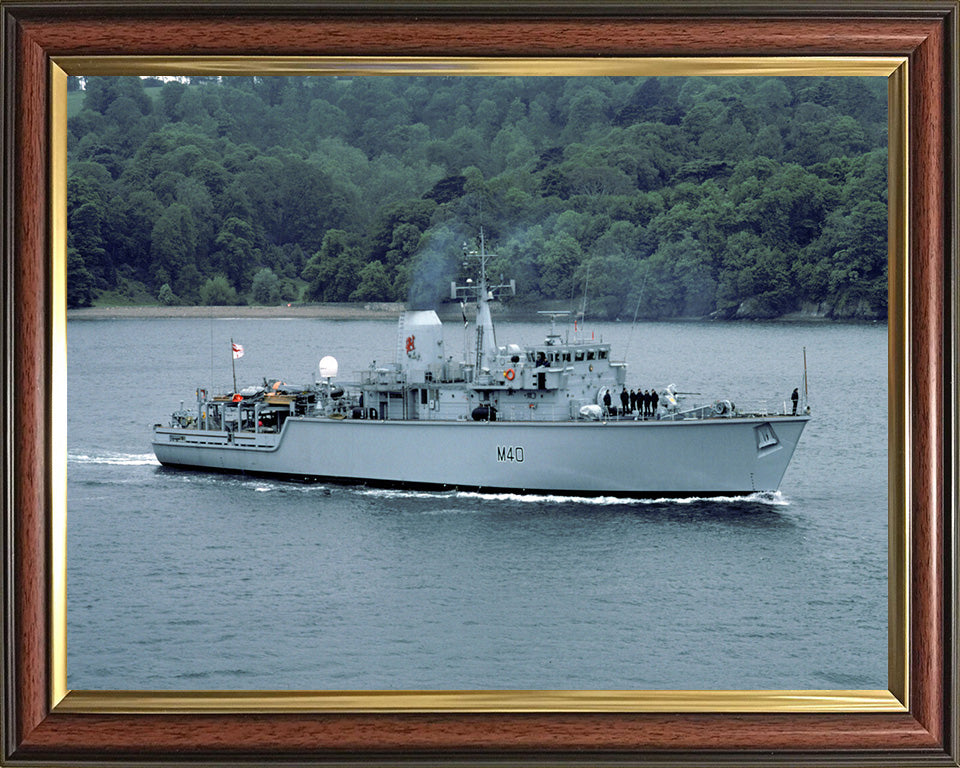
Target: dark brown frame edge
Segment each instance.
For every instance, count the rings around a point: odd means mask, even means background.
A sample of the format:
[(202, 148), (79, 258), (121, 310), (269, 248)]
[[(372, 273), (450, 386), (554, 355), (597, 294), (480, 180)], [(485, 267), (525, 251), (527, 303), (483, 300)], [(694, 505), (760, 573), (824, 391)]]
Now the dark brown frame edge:
[[(221, 763), (628, 765), (958, 765), (955, 505), (956, 501), (957, 131), (958, 2), (741, 2), (720, 10), (705, 2), (641, 5), (607, 1), (585, 7), (566, 1), (517, 5), (498, 2), (380, 3), (142, 2), (0, 1), (2, 109), (2, 287), (4, 519), (2, 737), (0, 761), (7, 765), (106, 763), (118, 765)], [(48, 133), (50, 57), (112, 54), (367, 55), (517, 56), (870, 55), (909, 57), (910, 328), (911, 460), (910, 711), (903, 714), (425, 714), (67, 715), (51, 711), (49, 696), (49, 423), (50, 321)]]

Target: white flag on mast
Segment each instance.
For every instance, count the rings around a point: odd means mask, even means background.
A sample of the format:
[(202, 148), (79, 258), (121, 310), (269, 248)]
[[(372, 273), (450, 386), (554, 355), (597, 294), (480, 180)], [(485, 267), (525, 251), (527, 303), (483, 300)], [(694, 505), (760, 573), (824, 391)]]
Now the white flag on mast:
[(232, 342), (233, 359), (237, 359), (243, 357), (244, 353), (244, 349), (243, 346)]

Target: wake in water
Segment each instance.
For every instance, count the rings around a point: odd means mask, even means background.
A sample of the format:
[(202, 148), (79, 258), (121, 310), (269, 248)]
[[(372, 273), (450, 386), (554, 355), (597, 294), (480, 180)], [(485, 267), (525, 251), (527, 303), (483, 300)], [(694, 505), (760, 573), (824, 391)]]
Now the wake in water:
[(93, 455), (68, 453), (68, 463), (109, 465), (118, 466), (143, 466), (150, 465), (161, 466), (154, 454), (125, 454), (108, 452), (100, 455)]
[(591, 496), (503, 493), (488, 493), (469, 491), (452, 491), (438, 492), (385, 489), (359, 488), (356, 492), (361, 495), (372, 496), (387, 499), (474, 499), (484, 501), (550, 504), (569, 503), (604, 506), (615, 505), (687, 505), (703, 503), (736, 504), (752, 503), (773, 506), (788, 506), (789, 502), (780, 491), (755, 493), (745, 496), (733, 496), (638, 498), (607, 496)]
[[(451, 499), (530, 504), (578, 504), (588, 506), (636, 505), (651, 506), (678, 506), (707, 504), (755, 504), (772, 507), (789, 507), (790, 501), (779, 492), (759, 492), (744, 496), (708, 496), (641, 498), (606, 496), (585, 496), (554, 494), (492, 493), (476, 491), (432, 491), (376, 488), (346, 485), (336, 487), (359, 495), (387, 500), (400, 499), (444, 500)], [(162, 466), (153, 454), (128, 454), (107, 452), (99, 455), (68, 453), (69, 463), (117, 466)], [(290, 481), (250, 478), (242, 476), (230, 476), (234, 482), (250, 483), (255, 492), (264, 493), (294, 489), (327, 495), (332, 492), (329, 484), (306, 484)], [(200, 473), (199, 477), (212, 483), (224, 483), (224, 476), (216, 473)], [(199, 476), (193, 472), (184, 474), (193, 480)]]

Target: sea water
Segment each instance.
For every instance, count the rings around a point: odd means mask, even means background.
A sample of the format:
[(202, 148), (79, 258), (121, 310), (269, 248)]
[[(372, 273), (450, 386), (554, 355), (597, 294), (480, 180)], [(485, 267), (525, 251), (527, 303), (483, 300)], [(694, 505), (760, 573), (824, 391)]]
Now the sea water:
[[(597, 323), (587, 329), (629, 362), (628, 387), (659, 388), (672, 383), (695, 399), (781, 404), (802, 381), (805, 347), (812, 415), (778, 493), (744, 498), (653, 500), (449, 492), (415, 492), (281, 481), (161, 468), (150, 451), (151, 428), (181, 406), (195, 403), (195, 390), (232, 391), (231, 338), (246, 349), (235, 365), (239, 387), (271, 377), (297, 383), (314, 381), (320, 357), (335, 355), (344, 381), (374, 360), (393, 362), (397, 345), (395, 322), (179, 318), (68, 321), (68, 686), (73, 689), (878, 689), (887, 687), (887, 328), (883, 325), (752, 323)], [(497, 342), (539, 343), (546, 330), (536, 323), (499, 323)], [(471, 334), (456, 323), (446, 328), (446, 353), (459, 358)], [(555, 460), (576, 464), (577, 446), (565, 446)]]

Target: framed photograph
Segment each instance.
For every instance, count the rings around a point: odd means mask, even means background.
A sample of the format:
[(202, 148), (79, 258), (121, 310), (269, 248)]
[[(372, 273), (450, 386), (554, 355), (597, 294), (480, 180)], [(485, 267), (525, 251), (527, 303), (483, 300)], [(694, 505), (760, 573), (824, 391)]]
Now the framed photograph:
[[(810, 3), (713, 9), (696, 6), (599, 4), (583, 9), (561, 3), (513, 6), (358, 4), (239, 5), (228, 12), (216, 4), (133, 3), (124, 5), (3, 2), (3, 191), (5, 422), (4, 713), (2, 759), (12, 764), (87, 763), (299, 763), (716, 764), (902, 764), (905, 760), (958, 765), (956, 608), (956, 391), (957, 3), (824, 6)], [(385, 690), (234, 690), (213, 686), (158, 685), (150, 690), (70, 690), (67, 671), (67, 182), (67, 89), (70, 76), (325, 75), (345, 80), (362, 74), (484, 76), (872, 76), (886, 80), (888, 301), (887, 370), (887, 688), (869, 690), (835, 677), (836, 688), (765, 690), (751, 678), (732, 690), (647, 690), (606, 680), (602, 690), (585, 690), (581, 680), (529, 688), (508, 675), (485, 691), (385, 684)]]

